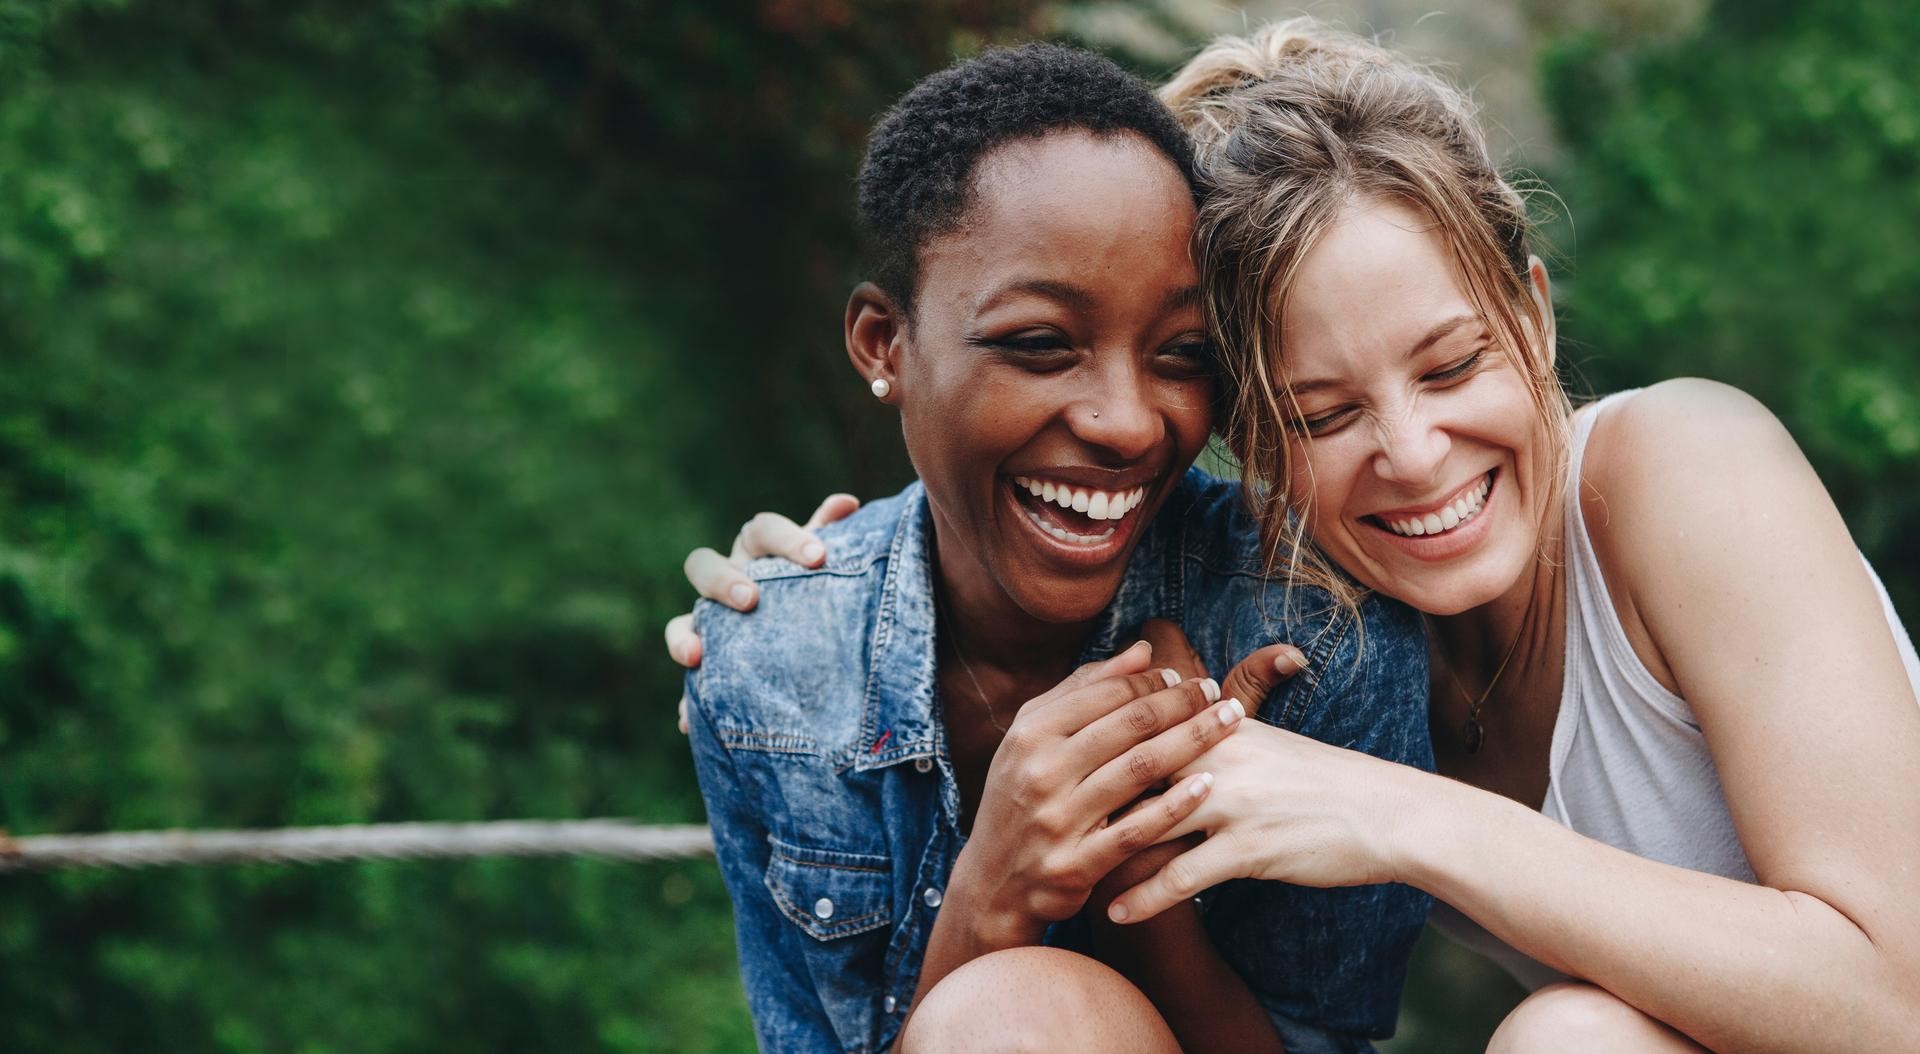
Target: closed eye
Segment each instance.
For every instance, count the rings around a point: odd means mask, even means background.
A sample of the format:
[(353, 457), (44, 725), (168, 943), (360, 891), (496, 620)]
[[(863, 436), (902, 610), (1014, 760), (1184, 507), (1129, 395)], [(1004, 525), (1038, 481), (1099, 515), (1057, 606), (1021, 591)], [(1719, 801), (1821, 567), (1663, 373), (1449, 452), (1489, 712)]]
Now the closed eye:
[(1480, 348), (1464, 358), (1448, 366), (1425, 375), (1422, 380), (1435, 383), (1444, 383), (1464, 378), (1480, 366), (1484, 360), (1485, 348)]
[(967, 344), (986, 350), (1019, 367), (1040, 372), (1052, 372), (1071, 364), (1074, 346), (1064, 335), (1052, 330), (1020, 331), (1006, 336), (969, 336), (965, 338)]
[(1294, 419), (1293, 425), (1295, 430), (1316, 437), (1328, 435), (1342, 427), (1351, 420), (1355, 412), (1355, 408), (1351, 406), (1344, 406), (1310, 416), (1302, 416)]

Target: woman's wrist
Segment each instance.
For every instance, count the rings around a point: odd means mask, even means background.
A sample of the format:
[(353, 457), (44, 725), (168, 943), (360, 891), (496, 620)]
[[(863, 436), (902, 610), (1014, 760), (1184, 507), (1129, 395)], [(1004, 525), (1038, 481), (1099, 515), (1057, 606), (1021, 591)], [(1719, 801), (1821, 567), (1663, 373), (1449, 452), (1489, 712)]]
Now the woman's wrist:
[(960, 920), (972, 954), (977, 955), (1010, 948), (1038, 945), (1044, 936), (1048, 923), (1017, 907), (994, 903), (995, 898), (975, 880), (980, 873), (963, 849), (950, 875), (940, 911)]
[(1393, 824), (1389, 840), (1390, 863), (1393, 880), (1438, 896), (1463, 877), (1464, 869), (1480, 857), (1479, 840), (1511, 810), (1525, 808), (1496, 794), (1441, 776), (1410, 770), (1413, 779), (1402, 780), (1396, 796)]

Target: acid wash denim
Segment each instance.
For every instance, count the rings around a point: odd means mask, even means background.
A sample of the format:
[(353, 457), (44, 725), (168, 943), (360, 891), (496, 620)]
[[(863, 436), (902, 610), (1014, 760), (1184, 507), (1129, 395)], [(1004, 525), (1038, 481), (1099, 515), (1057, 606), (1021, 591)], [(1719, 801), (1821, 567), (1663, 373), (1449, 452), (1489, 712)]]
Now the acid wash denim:
[[(963, 844), (958, 788), (947, 755), (937, 687), (931, 518), (922, 486), (916, 484), (822, 531), (830, 557), (818, 570), (766, 559), (749, 568), (762, 590), (756, 611), (744, 615), (707, 603), (697, 609), (705, 659), (687, 678), (692, 747), (723, 876), (734, 902), (743, 982), (764, 1051), (885, 1051), (903, 1023), (950, 870)], [(1095, 622), (1082, 661), (1108, 657), (1150, 616), (1175, 620), (1216, 677), (1258, 646), (1288, 640), (1305, 650), (1310, 666), (1265, 700), (1259, 719), (1324, 741), (1431, 770), (1425, 646), (1417, 616), (1401, 605), (1370, 598), (1363, 607), (1364, 630), (1317, 592), (1264, 582), (1256, 532), (1235, 485), (1190, 471), (1138, 543), (1116, 598)], [(1426, 916), (1430, 898), (1400, 884), (1323, 890), (1238, 880), (1200, 898), (1213, 943), (1275, 1019), (1290, 1052), (1363, 1051), (1392, 1032), (1409, 954)], [(1084, 920), (1053, 927), (1048, 943), (1084, 947)]]

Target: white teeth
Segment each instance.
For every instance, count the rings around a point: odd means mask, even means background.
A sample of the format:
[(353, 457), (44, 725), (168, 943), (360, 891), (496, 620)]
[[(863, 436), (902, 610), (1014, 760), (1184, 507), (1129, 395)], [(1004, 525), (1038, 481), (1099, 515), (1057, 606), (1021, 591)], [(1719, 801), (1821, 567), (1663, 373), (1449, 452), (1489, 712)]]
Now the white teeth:
[(1491, 486), (1491, 477), (1483, 476), (1477, 486), (1437, 512), (1398, 520), (1383, 519), (1379, 521), (1395, 533), (1405, 536), (1417, 537), (1449, 531), (1469, 520), (1481, 510)]
[(1046, 523), (1034, 511), (1022, 509), (1036, 526), (1058, 540), (1070, 544), (1090, 545), (1103, 542), (1112, 537), (1117, 528), (1110, 528), (1097, 535), (1084, 535), (1064, 530)]
[(1077, 490), (1067, 485), (1020, 476), (1014, 478), (1014, 482), (1040, 500), (1082, 513), (1095, 520), (1119, 520), (1143, 502), (1146, 494), (1144, 485), (1124, 492), (1106, 492), (1095, 490)]

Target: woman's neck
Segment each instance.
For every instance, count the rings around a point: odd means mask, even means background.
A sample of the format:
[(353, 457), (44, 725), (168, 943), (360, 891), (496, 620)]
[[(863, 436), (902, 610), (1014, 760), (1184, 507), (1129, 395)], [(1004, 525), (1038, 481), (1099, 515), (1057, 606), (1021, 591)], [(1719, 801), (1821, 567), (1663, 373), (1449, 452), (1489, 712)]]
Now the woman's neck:
[(1462, 680), (1486, 686), (1507, 666), (1531, 667), (1530, 656), (1549, 654), (1559, 647), (1560, 607), (1557, 600), (1564, 553), (1561, 499), (1551, 503), (1539, 526), (1540, 550), (1527, 573), (1520, 574), (1507, 590), (1489, 602), (1452, 616), (1428, 616), (1440, 654)]

